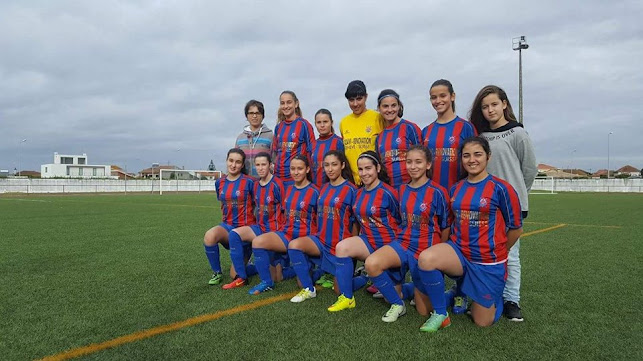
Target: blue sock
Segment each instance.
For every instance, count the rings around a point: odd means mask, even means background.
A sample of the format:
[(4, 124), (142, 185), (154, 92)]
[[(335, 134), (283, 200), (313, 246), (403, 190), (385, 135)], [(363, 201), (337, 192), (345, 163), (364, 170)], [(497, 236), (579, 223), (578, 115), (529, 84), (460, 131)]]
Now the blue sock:
[(414, 292), (415, 288), (413, 283), (411, 282), (407, 282), (409, 283), (404, 283), (402, 286), (402, 291), (403, 299), (408, 300), (412, 300), (414, 297)]
[(403, 305), (404, 303), (400, 297), (390, 277), (386, 272), (382, 272), (381, 274), (375, 277), (371, 277), (372, 282), (382, 294), (389, 303), (394, 304)]
[(353, 283), (352, 285), (354, 268), (353, 265), (353, 259), (350, 257), (336, 257), (336, 277), (340, 292), (349, 299), (353, 297)]
[(444, 290), (444, 278), (441, 272), (437, 270), (426, 271), (426, 270), (419, 269), (419, 273), (423, 284), (434, 310), (438, 314), (445, 315), (447, 314), (446, 307), (446, 300)]
[(233, 265), (238, 277), (243, 279), (247, 279), (246, 269), (244, 259), (244, 251), (242, 241), (240, 236), (236, 232), (232, 231), (228, 233), (228, 239), (230, 251), (230, 257)]
[(204, 245), (206, 255), (211, 267), (213, 273), (221, 273), (220, 259), (219, 254), (219, 245), (217, 244), (213, 246), (210, 246)]
[(268, 250), (260, 248), (253, 248), (255, 260), (256, 269), (260, 277), (261, 281), (265, 282), (270, 285), (274, 285), (271, 275), (270, 270), (270, 255)]
[(259, 273), (258, 272), (256, 266), (253, 264), (247, 264), (245, 268), (245, 272), (247, 277), (250, 277), (255, 275)]
[(352, 280), (352, 288), (353, 292), (365, 286), (368, 280), (369, 279), (365, 276), (361, 275), (361, 276), (354, 277)]
[(293, 267), (289, 266), (290, 267), (282, 267), (282, 276), (283, 280), (291, 279), (295, 277), (296, 277), (296, 273)]
[(293, 267), (301, 283), (303, 288), (313, 289), (313, 282), (310, 275), (310, 269), (307, 257), (302, 251), (294, 249), (289, 249), (288, 252), (292, 267)]
[(325, 272), (320, 268), (316, 268), (313, 270), (312, 281), (315, 282), (321, 278), (324, 274)]

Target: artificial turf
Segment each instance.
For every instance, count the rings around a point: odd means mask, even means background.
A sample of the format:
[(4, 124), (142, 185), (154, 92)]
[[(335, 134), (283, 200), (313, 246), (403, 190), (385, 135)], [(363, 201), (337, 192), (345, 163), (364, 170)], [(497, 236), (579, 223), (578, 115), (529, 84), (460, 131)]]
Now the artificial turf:
[[(466, 316), (452, 316), (452, 326), (435, 334), (423, 334), (417, 330), (424, 320), (413, 308), (397, 322), (388, 325), (379, 320), (389, 306), (359, 290), (356, 294), (357, 308), (332, 314), (325, 310), (336, 299), (331, 290), (320, 291), (316, 299), (293, 305), (287, 300), (86, 355), (83, 359), (178, 359), (246, 360), (251, 359), (519, 359), (643, 359), (643, 348), (639, 340), (643, 319), (639, 306), (643, 257), (640, 235), (643, 230), (643, 194), (562, 193), (554, 195), (532, 195), (525, 233), (566, 223), (566, 227), (524, 237), (521, 243), (523, 324), (504, 320), (486, 329), (476, 327)], [(247, 287), (228, 291), (206, 285), (210, 275), (202, 244), (203, 232), (220, 221), (220, 212), (214, 194), (120, 195), (4, 195), (0, 197), (0, 358), (10, 360), (36, 359), (182, 320), (227, 309), (298, 290), (293, 279), (276, 285), (275, 290), (259, 296), (248, 296)], [(224, 269), (230, 265), (227, 251), (220, 252)]]

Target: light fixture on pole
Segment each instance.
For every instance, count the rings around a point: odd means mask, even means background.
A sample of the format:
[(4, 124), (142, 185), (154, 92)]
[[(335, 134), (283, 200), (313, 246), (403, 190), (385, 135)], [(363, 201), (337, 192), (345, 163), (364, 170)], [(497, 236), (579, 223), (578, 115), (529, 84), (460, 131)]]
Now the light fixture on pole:
[(522, 57), (521, 53), (523, 49), (528, 50), (529, 46), (526, 42), (525, 36), (519, 36), (521, 37), (516, 37), (512, 39), (512, 46), (513, 50), (517, 50), (519, 53), (519, 122), (523, 124), (523, 107), (522, 84)]
[(22, 139), (19, 144), (18, 155), (18, 164), (17, 171), (18, 171), (17, 175), (20, 176), (21, 174), (20, 157), (21, 150), (22, 144), (26, 142), (28, 140), (26, 139)]
[(607, 179), (610, 179), (610, 135), (614, 134), (613, 133), (611, 130), (608, 134), (607, 151)]

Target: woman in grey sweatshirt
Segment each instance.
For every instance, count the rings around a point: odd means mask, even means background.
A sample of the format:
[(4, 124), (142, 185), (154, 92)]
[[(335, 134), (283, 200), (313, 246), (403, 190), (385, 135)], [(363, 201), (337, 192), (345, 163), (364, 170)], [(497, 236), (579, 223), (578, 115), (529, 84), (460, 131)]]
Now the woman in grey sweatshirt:
[[(502, 88), (492, 85), (488, 85), (481, 89), (474, 101), (470, 111), (469, 118), (476, 128), (478, 134), (488, 140), (491, 150), (491, 158), (488, 164), (489, 173), (505, 180), (511, 184), (517, 192), (520, 200), (523, 219), (528, 216), (528, 193), (538, 172), (534, 150), (530, 139), (522, 124), (517, 122), (507, 95)], [(508, 275), (505, 289), (503, 294), (504, 300), (504, 314), (511, 321), (524, 321), (519, 303), (520, 299), (520, 283), (521, 269), (519, 256), (520, 240), (510, 249), (507, 265)]]
[(242, 149), (246, 155), (246, 168), (249, 172), (249, 175), (257, 179), (259, 179), (254, 160), (256, 156), (261, 152), (271, 152), (271, 148), (273, 137), (273, 132), (263, 122), (265, 113), (263, 103), (256, 100), (251, 100), (245, 105), (244, 112), (249, 125), (245, 126), (242, 132), (237, 138), (235, 142), (235, 147)]

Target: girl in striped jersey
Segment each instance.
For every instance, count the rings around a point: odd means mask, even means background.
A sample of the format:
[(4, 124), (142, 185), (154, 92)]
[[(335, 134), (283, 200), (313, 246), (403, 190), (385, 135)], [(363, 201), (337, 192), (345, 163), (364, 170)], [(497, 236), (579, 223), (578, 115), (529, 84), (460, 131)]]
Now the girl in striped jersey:
[[(357, 190), (353, 184), (352, 173), (344, 152), (333, 150), (327, 153), (323, 160), (323, 167), (329, 182), (323, 185), (317, 203), (318, 229), (317, 233), (298, 238), (289, 243), (288, 252), (293, 267), (302, 286), (302, 290), (290, 300), (297, 303), (316, 297), (316, 293), (310, 273), (310, 265), (308, 257), (318, 257), (323, 271), (335, 274), (335, 260), (336, 246), (339, 241), (351, 236), (351, 228), (353, 217), (353, 212), (352, 208)], [(361, 287), (367, 282), (366, 278), (362, 277)]]
[[(358, 222), (361, 226), (359, 235), (342, 240), (336, 247), (336, 278), (341, 294), (336, 302), (327, 309), (332, 312), (339, 311), (355, 307), (353, 276), (353, 259), (365, 260), (374, 252), (394, 240), (398, 229), (398, 225), (400, 221), (398, 195), (396, 190), (387, 184), (389, 179), (377, 153), (373, 151), (366, 151), (360, 155), (357, 161), (359, 174), (364, 186), (358, 190), (353, 207), (353, 211)], [(391, 274), (400, 283), (403, 278), (400, 272)]]
[(430, 97), (431, 104), (437, 113), (437, 119), (422, 130), (423, 144), (431, 150), (434, 156), (432, 164), (432, 180), (448, 190), (454, 184), (465, 176), (462, 172), (460, 158), (457, 153), (461, 143), (466, 139), (476, 135), (475, 127), (469, 122), (461, 118), (455, 114), (455, 94), (452, 84), (448, 80), (440, 79), (431, 84)]
[(337, 136), (334, 131), (332, 115), (330, 111), (322, 108), (317, 111), (315, 115), (315, 126), (319, 134), (319, 138), (315, 142), (312, 151), (312, 174), (313, 182), (317, 187), (321, 189), (322, 185), (330, 180), (326, 177), (324, 177), (324, 172), (323, 161), (326, 153), (332, 150), (337, 150), (344, 151), (344, 145), (341, 137)]
[(292, 186), (287, 187), (283, 201), (284, 217), (283, 231), (273, 231), (260, 235), (252, 241), (252, 245), (257, 270), (261, 279), (260, 283), (251, 289), (249, 293), (255, 295), (272, 289), (274, 285), (270, 271), (270, 251), (283, 254), (288, 252), (288, 245), (291, 240), (310, 234), (314, 234), (317, 230), (317, 211), (316, 202), (319, 197), (319, 190), (311, 183), (310, 166), (308, 158), (303, 155), (296, 155), (290, 163), (290, 169), (294, 182)]
[(248, 275), (246, 274), (244, 265), (247, 260), (243, 251), (244, 247), (250, 246), (253, 239), (262, 234), (279, 230), (283, 223), (283, 215), (282, 204), (285, 194), (284, 186), (281, 180), (270, 173), (270, 168), (272, 164), (270, 154), (266, 152), (260, 152), (255, 157), (255, 168), (260, 179), (255, 182), (254, 188), (255, 216), (258, 224), (237, 228), (230, 232), (228, 237), (230, 248), (230, 256), (238, 276), (230, 283), (223, 286), (223, 289), (230, 289), (240, 287), (248, 284)]
[[(228, 151), (226, 160), (228, 173), (225, 178), (220, 178), (215, 181), (215, 189), (217, 197), (221, 204), (222, 216), (222, 222), (205, 233), (204, 241), (205, 252), (211, 267), (213, 275), (209, 282), (210, 285), (219, 285), (223, 279), (220, 262), (219, 251), (219, 243), (228, 249), (229, 232), (238, 227), (255, 224), (253, 195), (254, 181), (247, 173), (245, 166), (245, 154), (240, 148), (233, 148)], [(251, 250), (248, 246), (245, 250), (245, 257), (249, 258)], [(231, 277), (237, 275), (232, 266), (230, 272)]]
[(502, 312), (508, 250), (513, 246), (522, 232), (522, 220), (519, 197), (513, 187), (507, 182), (488, 173), (487, 165), (491, 155), (489, 144), (484, 138), (474, 137), (463, 141), (460, 152), (464, 169), (468, 173), (467, 178), (459, 182), (450, 189), (451, 206), (454, 214), (453, 231), (448, 242), (431, 247), (420, 255), (419, 263), (421, 279), (434, 310), (430, 317), (420, 329), (421, 331), (434, 332), (450, 324), (444, 290), (444, 281), (443, 272), (461, 284), (462, 290), (474, 301), (470, 311), (474, 322), (480, 326), (489, 326), (498, 320)]
[[(404, 302), (388, 275), (384, 270), (401, 267), (404, 273), (409, 269), (415, 288), (415, 296), (417, 310), (420, 314), (428, 315), (430, 307), (426, 293), (420, 281), (417, 259), (422, 251), (447, 239), (449, 232), (449, 203), (446, 189), (431, 180), (430, 173), (432, 154), (425, 146), (415, 145), (409, 149), (406, 159), (406, 165), (411, 179), (410, 183), (402, 185), (399, 190), (401, 222), (398, 234), (395, 241), (377, 251), (368, 257), (365, 263), (366, 269), (373, 282), (391, 305), (390, 310), (381, 318), (385, 322), (393, 322), (406, 313)], [(406, 293), (412, 293), (405, 289)]]
[(379, 94), (378, 101), (378, 110), (383, 118), (384, 130), (376, 137), (376, 148), (383, 162), (384, 167), (391, 179), (391, 185), (396, 189), (401, 185), (409, 182), (410, 178), (406, 168), (406, 155), (408, 150), (411, 145), (422, 143), (420, 128), (414, 123), (401, 118), (403, 115), (403, 105), (399, 98), (398, 93), (390, 89), (385, 89)]
[[(432, 168), (432, 180), (448, 190), (459, 180), (466, 176), (461, 167), (461, 159), (458, 153), (459, 147), (464, 140), (477, 134), (473, 124), (455, 115), (455, 94), (452, 84), (448, 80), (440, 79), (432, 84), (430, 90), (430, 101), (438, 116), (436, 120), (423, 129), (422, 134), (423, 143), (433, 152), (434, 156)], [(457, 314), (464, 314), (467, 309), (466, 297), (461, 291), (459, 285), (454, 285), (452, 289), (448, 291), (449, 299), (453, 304), (452, 313)]]
[(313, 128), (309, 122), (303, 118), (299, 102), (294, 92), (287, 90), (280, 94), (280, 104), (278, 115), (277, 124), (275, 128), (272, 146), (272, 150), (274, 162), (274, 174), (284, 181), (285, 186), (293, 185), (294, 181), (290, 173), (290, 162), (298, 155), (303, 155), (307, 157), (310, 164), (310, 155), (315, 141)]

